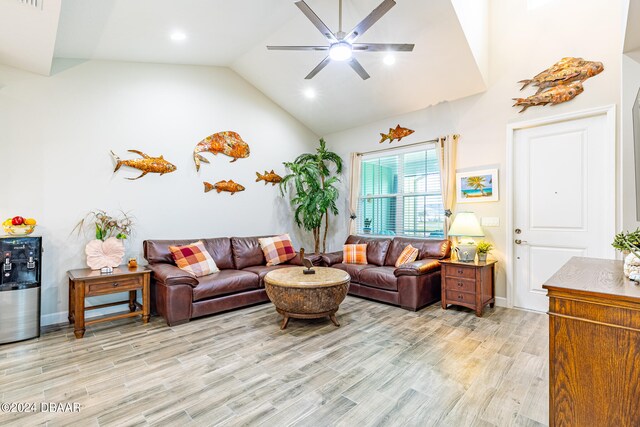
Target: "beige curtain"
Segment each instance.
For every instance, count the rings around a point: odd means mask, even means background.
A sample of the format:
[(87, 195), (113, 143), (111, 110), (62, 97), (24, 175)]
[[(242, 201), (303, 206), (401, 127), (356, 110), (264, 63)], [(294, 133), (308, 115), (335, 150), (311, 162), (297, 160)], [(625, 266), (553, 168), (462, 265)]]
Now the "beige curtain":
[(359, 153), (351, 153), (350, 162), (350, 197), (349, 201), (350, 211), (350, 219), (349, 234), (357, 234), (357, 219), (354, 217), (357, 215), (358, 203), (358, 198), (360, 190), (361, 157)]
[(441, 187), (444, 207), (446, 215), (445, 218), (445, 237), (448, 237), (448, 232), (450, 225), (450, 218), (456, 195), (456, 169), (457, 143), (460, 135), (453, 134), (438, 138), (438, 149), (437, 151), (441, 174)]

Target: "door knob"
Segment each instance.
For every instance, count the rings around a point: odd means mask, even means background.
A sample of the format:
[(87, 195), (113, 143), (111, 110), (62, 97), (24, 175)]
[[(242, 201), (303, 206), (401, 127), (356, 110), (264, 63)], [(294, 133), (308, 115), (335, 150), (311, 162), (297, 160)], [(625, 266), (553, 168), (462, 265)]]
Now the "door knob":
[(526, 245), (527, 241), (519, 240), (521, 239), (517, 239), (516, 238), (515, 243), (519, 245), (525, 243)]

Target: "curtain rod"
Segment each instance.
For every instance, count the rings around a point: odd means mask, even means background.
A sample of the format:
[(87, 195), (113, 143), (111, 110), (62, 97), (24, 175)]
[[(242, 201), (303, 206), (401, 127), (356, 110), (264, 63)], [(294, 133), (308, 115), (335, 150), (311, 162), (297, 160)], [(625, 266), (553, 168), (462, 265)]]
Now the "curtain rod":
[(440, 140), (437, 138), (433, 139), (416, 143), (408, 144), (400, 146), (396, 146), (394, 147), (381, 149), (364, 152), (358, 152), (357, 155), (360, 156), (385, 151), (390, 151), (398, 149), (403, 149), (409, 147), (431, 143), (437, 142)]

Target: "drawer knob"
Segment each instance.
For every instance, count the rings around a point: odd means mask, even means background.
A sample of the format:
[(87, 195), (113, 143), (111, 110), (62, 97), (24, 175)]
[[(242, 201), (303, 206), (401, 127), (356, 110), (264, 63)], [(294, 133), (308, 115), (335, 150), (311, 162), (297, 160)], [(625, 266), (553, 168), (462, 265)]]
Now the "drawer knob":
[(460, 288), (461, 286), (462, 288), (463, 284), (462, 282), (458, 282), (457, 284)]
[(458, 299), (461, 300), (463, 299), (463, 295), (459, 294), (458, 295)]
[(458, 269), (457, 273), (460, 274), (464, 273), (463, 272), (463, 270), (462, 269)]
[(115, 282), (114, 284), (113, 282), (113, 287), (118, 287), (119, 285), (119, 283)]

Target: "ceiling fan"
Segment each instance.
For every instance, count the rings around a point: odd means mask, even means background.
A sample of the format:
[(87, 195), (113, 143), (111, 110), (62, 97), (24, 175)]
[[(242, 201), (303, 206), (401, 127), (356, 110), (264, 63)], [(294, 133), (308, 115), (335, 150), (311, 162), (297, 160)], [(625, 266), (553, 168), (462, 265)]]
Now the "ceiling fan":
[(334, 33), (327, 27), (307, 4), (302, 0), (294, 3), (324, 36), (328, 40), (329, 46), (266, 46), (270, 50), (280, 50), (321, 51), (328, 51), (328, 55), (304, 78), (311, 79), (332, 61), (349, 61), (349, 64), (364, 81), (371, 77), (353, 55), (354, 52), (410, 52), (415, 48), (413, 44), (354, 43), (361, 36), (397, 3), (393, 0), (385, 0), (347, 34), (342, 30), (342, 0), (339, 0), (339, 31)]

